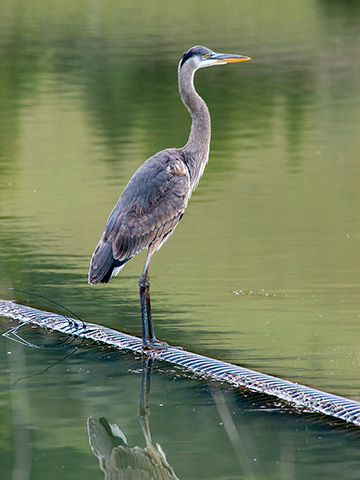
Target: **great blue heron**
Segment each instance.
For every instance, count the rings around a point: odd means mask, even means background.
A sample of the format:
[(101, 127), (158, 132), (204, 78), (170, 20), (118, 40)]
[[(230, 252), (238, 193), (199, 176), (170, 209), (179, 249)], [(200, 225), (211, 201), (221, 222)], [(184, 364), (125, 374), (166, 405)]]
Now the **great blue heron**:
[(127, 262), (144, 248), (148, 249), (145, 264), (139, 282), (142, 325), (142, 340), (144, 349), (158, 348), (162, 345), (155, 337), (152, 320), (150, 298), (149, 267), (153, 255), (171, 235), (184, 214), (189, 198), (197, 185), (208, 161), (211, 131), (211, 124), (209, 112), (205, 102), (196, 92), (193, 81), (194, 75), (198, 69), (210, 66), (251, 60), (246, 56), (217, 53), (203, 46), (195, 46), (186, 51), (180, 61), (178, 69), (178, 82), (181, 99), (191, 114), (192, 120), (191, 130), (187, 144), (181, 148), (172, 148), (160, 151), (145, 161), (133, 175), (108, 218), (104, 232), (92, 256), (88, 280), (90, 284), (94, 285), (100, 282), (107, 283), (113, 275), (117, 275)]

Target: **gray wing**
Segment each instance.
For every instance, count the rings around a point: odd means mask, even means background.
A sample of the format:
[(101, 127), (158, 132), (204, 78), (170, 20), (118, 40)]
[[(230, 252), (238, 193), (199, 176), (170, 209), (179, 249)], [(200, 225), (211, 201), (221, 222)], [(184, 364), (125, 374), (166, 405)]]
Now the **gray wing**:
[(185, 211), (190, 191), (190, 181), (188, 169), (175, 150), (167, 150), (158, 153), (145, 162), (132, 177), (110, 216), (104, 232), (104, 239), (112, 244), (114, 258), (121, 262), (132, 257), (154, 242), (161, 244), (177, 225)]
[(174, 229), (184, 214), (190, 193), (190, 179), (188, 170), (178, 150), (170, 149), (159, 152), (145, 162), (133, 175), (110, 215), (106, 224), (103, 235), (92, 257), (89, 275), (89, 281), (94, 284), (100, 281), (109, 281), (113, 268), (120, 267), (127, 261), (142, 250), (152, 244), (158, 249)]

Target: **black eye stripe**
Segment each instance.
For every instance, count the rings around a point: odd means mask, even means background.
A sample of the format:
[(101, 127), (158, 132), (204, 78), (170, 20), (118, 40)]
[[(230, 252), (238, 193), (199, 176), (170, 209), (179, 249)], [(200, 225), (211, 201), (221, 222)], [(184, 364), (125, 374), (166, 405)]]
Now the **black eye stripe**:
[(186, 51), (183, 56), (181, 62), (181, 66), (191, 57), (195, 54), (194, 53), (192, 49), (189, 49), (191, 50)]

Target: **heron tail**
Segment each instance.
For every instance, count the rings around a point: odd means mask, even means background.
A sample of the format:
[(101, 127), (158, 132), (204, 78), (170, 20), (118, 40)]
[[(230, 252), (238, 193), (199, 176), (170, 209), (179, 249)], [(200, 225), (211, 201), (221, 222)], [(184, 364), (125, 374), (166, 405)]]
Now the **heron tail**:
[(110, 279), (113, 275), (117, 275), (122, 268), (123, 268), (126, 261), (121, 262), (114, 258), (111, 244), (100, 240), (100, 241), (93, 254), (91, 259), (89, 272), (88, 277), (88, 281), (91, 285), (95, 285), (98, 283), (108, 283)]

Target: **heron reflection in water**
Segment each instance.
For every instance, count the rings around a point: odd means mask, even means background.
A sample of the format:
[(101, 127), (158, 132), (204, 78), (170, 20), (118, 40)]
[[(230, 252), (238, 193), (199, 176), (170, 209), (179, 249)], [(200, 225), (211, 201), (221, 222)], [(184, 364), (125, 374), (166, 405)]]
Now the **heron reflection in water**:
[(139, 413), (138, 417), (145, 440), (146, 447), (142, 448), (137, 446), (130, 447), (123, 432), (117, 425), (109, 423), (106, 418), (96, 419), (91, 417), (87, 419), (90, 447), (99, 460), (100, 467), (105, 474), (105, 480), (112, 480), (130, 479), (137, 480), (179, 480), (173, 469), (169, 464), (163, 451), (159, 444), (153, 445), (150, 432), (149, 419), (149, 403), (150, 383), (153, 358), (145, 358), (143, 361), (142, 384), (140, 396)]
[(196, 92), (193, 81), (195, 73), (199, 68), (251, 60), (246, 56), (217, 53), (203, 46), (195, 46), (186, 51), (180, 61), (178, 69), (178, 82), (181, 99), (191, 114), (192, 122), (189, 140), (183, 148), (172, 148), (161, 151), (149, 158), (133, 175), (108, 218), (103, 234), (92, 256), (88, 278), (89, 284), (107, 283), (113, 275), (117, 275), (127, 261), (147, 247), (147, 256), (139, 282), (139, 287), (142, 323), (142, 340), (144, 349), (162, 348), (165, 344), (156, 340), (153, 326), (150, 299), (149, 267), (153, 255), (171, 235), (184, 214), (189, 198), (197, 185), (208, 161), (211, 132), (211, 124), (209, 112), (205, 102)]

